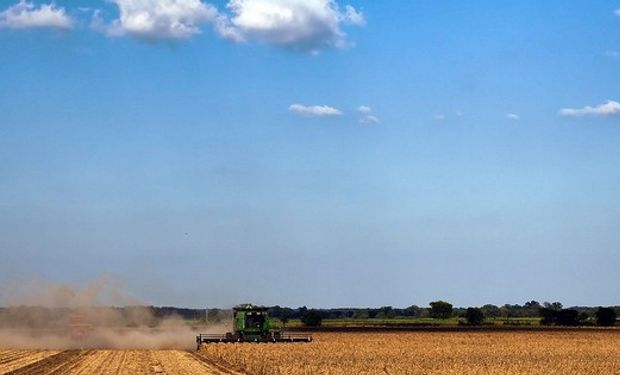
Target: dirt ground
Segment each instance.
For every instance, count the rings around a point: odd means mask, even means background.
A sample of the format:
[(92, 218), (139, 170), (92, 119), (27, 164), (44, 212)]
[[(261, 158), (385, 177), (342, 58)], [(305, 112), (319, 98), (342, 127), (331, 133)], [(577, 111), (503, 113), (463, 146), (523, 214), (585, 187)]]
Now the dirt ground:
[(195, 352), (179, 350), (68, 350), (62, 351), (40, 350), (0, 350), (0, 374), (23, 375), (45, 374), (88, 375), (96, 374), (109, 375), (125, 374), (129, 375), (156, 374), (166, 375), (219, 374), (239, 374), (236, 372), (228, 369)]

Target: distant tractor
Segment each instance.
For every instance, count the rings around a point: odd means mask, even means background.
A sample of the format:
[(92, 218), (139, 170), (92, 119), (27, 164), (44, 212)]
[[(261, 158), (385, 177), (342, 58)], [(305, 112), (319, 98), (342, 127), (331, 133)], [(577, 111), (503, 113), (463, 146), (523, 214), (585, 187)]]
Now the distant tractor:
[(258, 343), (295, 342), (312, 342), (312, 336), (303, 334), (284, 333), (280, 327), (272, 327), (270, 321), (268, 314), (268, 308), (249, 304), (245, 304), (233, 307), (233, 332), (228, 332), (224, 335), (202, 334), (196, 336), (197, 349), (199, 349), (201, 344), (216, 343), (231, 343), (254, 342)]

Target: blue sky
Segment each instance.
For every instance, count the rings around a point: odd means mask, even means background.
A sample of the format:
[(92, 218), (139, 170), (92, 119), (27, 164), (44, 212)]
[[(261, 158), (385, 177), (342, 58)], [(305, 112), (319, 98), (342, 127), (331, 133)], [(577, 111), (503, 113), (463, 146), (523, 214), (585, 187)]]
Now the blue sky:
[(620, 1), (480, 1), (465, 5), (459, 1), (359, 1), (241, 0), (208, 3), (195, 0), (165, 0), (173, 8), (158, 8), (152, 0), (21, 2), (0, 0), (0, 280), (5, 289), (30, 280), (84, 286), (96, 278), (107, 278), (146, 303), (189, 306), (227, 306), (246, 301), (279, 305), (338, 306), (423, 305), (440, 298), (460, 306), (558, 300), (567, 305), (617, 304), (620, 291), (620, 147)]

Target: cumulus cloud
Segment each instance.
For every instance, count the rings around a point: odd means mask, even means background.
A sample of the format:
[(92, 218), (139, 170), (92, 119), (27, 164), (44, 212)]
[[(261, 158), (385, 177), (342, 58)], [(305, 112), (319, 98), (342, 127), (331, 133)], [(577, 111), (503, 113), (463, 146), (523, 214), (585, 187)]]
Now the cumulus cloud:
[[(364, 13), (350, 5), (340, 6), (336, 0), (228, 0), (225, 10), (220, 11), (211, 3), (201, 0), (107, 0), (118, 8), (118, 16), (112, 19), (102, 17), (103, 11), (86, 7), (76, 7), (81, 12), (92, 12), (91, 28), (106, 35), (116, 37), (129, 35), (152, 40), (165, 39), (185, 39), (200, 33), (205, 25), (211, 26), (220, 37), (237, 42), (257, 42), (284, 47), (290, 49), (315, 53), (326, 47), (345, 47), (349, 45), (346, 34), (342, 29), (346, 26), (364, 26), (366, 22)], [(41, 27), (71, 28), (74, 22), (66, 13), (64, 8), (57, 7), (53, 4), (37, 6), (27, 0), (21, 1), (0, 13), (0, 27), (16, 28)]]
[(588, 106), (581, 108), (573, 109), (575, 108), (564, 108), (559, 111), (559, 115), (566, 117), (572, 117), (595, 116), (620, 116), (620, 103), (615, 101), (609, 100), (604, 103), (594, 107)]
[(361, 26), (365, 23), (364, 15), (351, 6), (346, 6), (343, 13), (335, 0), (231, 0), (226, 7), (233, 13), (230, 19), (232, 27), (243, 40), (254, 40), (265, 43), (287, 47), (294, 49), (308, 51), (316, 51), (323, 47), (343, 47), (347, 45), (346, 35), (341, 28), (343, 23)]
[(119, 9), (119, 17), (108, 24), (104, 23), (97, 13), (93, 19), (92, 25), (94, 29), (105, 32), (109, 36), (117, 36), (131, 35), (147, 39), (181, 39), (190, 37), (201, 32), (200, 25), (212, 22), (218, 28), (225, 29), (222, 16), (215, 7), (198, 0), (111, 0)]
[(362, 105), (357, 108), (358, 111), (360, 115), (360, 119), (359, 122), (363, 124), (373, 124), (378, 123), (380, 122), (379, 118), (374, 115), (372, 109), (368, 106)]
[(511, 120), (518, 121), (520, 118), (520, 116), (516, 114), (512, 113), (508, 113), (507, 112), (506, 117)]
[(32, 3), (25, 0), (20, 0), (20, 2), (8, 8), (4, 11), (0, 12), (0, 28), (20, 29), (35, 28), (40, 28), (44, 27), (62, 29), (71, 29), (74, 23), (72, 18), (66, 12), (64, 8), (60, 7), (56, 7), (53, 3), (49, 4), (43, 4), (37, 7)]
[(325, 105), (306, 106), (301, 104), (293, 104), (289, 106), (289, 111), (290, 111), (303, 116), (316, 117), (337, 116), (342, 115), (342, 111), (332, 107)]

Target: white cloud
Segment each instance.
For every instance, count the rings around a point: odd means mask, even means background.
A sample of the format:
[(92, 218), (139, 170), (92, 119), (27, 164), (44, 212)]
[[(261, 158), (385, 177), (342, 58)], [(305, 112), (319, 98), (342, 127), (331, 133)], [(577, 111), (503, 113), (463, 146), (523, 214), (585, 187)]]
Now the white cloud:
[(345, 20), (349, 23), (353, 25), (360, 26), (364, 26), (366, 25), (366, 21), (364, 16), (362, 12), (357, 10), (352, 6), (346, 4), (345, 9)]
[(376, 124), (380, 123), (380, 122), (379, 118), (374, 115), (366, 115), (360, 119), (360, 123), (365, 124)]
[(66, 14), (65, 9), (61, 7), (57, 8), (53, 3), (49, 4), (43, 4), (38, 7), (31, 3), (24, 0), (20, 0), (20, 2), (8, 8), (4, 11), (0, 12), (0, 28), (21, 29), (47, 27), (61, 29), (71, 29), (74, 23), (72, 18)]
[(517, 114), (512, 113), (508, 113), (507, 112), (506, 117), (511, 120), (518, 121), (520, 118), (521, 117)]
[(367, 114), (372, 113), (372, 109), (368, 106), (362, 105), (358, 107), (358, 111), (363, 114)]
[(200, 25), (207, 23), (213, 23), (217, 29), (225, 29), (222, 17), (215, 7), (198, 0), (110, 0), (117, 5), (120, 13), (119, 18), (108, 24), (103, 23), (97, 13), (93, 19), (93, 28), (104, 32), (110, 36), (118, 36), (131, 35), (148, 39), (181, 39), (190, 37), (201, 32)]
[(617, 9), (614, 13), (618, 16), (620, 17), (620, 9)]
[[(113, 19), (103, 19), (101, 11), (86, 7), (76, 7), (81, 12), (92, 12), (91, 28), (106, 35), (116, 37), (129, 35), (151, 40), (166, 39), (184, 39), (200, 33), (205, 25), (211, 26), (217, 34), (226, 39), (238, 42), (253, 41), (314, 53), (326, 47), (336, 47), (340, 48), (348, 46), (347, 37), (343, 29), (346, 25), (363, 27), (366, 21), (363, 13), (350, 5), (340, 6), (336, 0), (228, 0), (225, 11), (220, 12), (214, 5), (202, 0), (106, 0), (116, 5), (119, 15)], [(74, 22), (66, 13), (64, 8), (57, 7), (53, 4), (36, 6), (26, 0), (22, 0), (0, 14), (0, 27), (19, 28), (48, 26), (67, 29), (72, 27)]]
[(326, 105), (318, 106), (307, 106), (300, 104), (293, 104), (289, 106), (289, 111), (293, 112), (300, 115), (311, 117), (337, 116), (342, 115), (342, 111), (332, 107)]
[(306, 51), (316, 51), (321, 48), (330, 46), (343, 47), (347, 45), (346, 34), (340, 29), (343, 22), (359, 26), (363, 25), (365, 21), (363, 14), (348, 5), (343, 13), (335, 0), (231, 0), (226, 7), (233, 13), (230, 21), (237, 33), (245, 40), (254, 40), (265, 43)]
[(434, 119), (438, 121), (442, 121), (446, 120), (446, 118), (445, 114), (436, 114), (434, 117)]
[(581, 108), (576, 109), (570, 108), (564, 108), (559, 111), (559, 115), (567, 117), (599, 116), (620, 116), (620, 103), (615, 101), (609, 100), (604, 103), (597, 106), (596, 107), (588, 106)]
[(379, 118), (373, 114), (372, 108), (368, 106), (362, 105), (357, 108), (357, 109), (361, 117), (360, 116), (359, 122), (363, 124), (375, 124), (380, 122)]
[(604, 52), (605, 56), (613, 58), (620, 58), (620, 51), (609, 50)]

